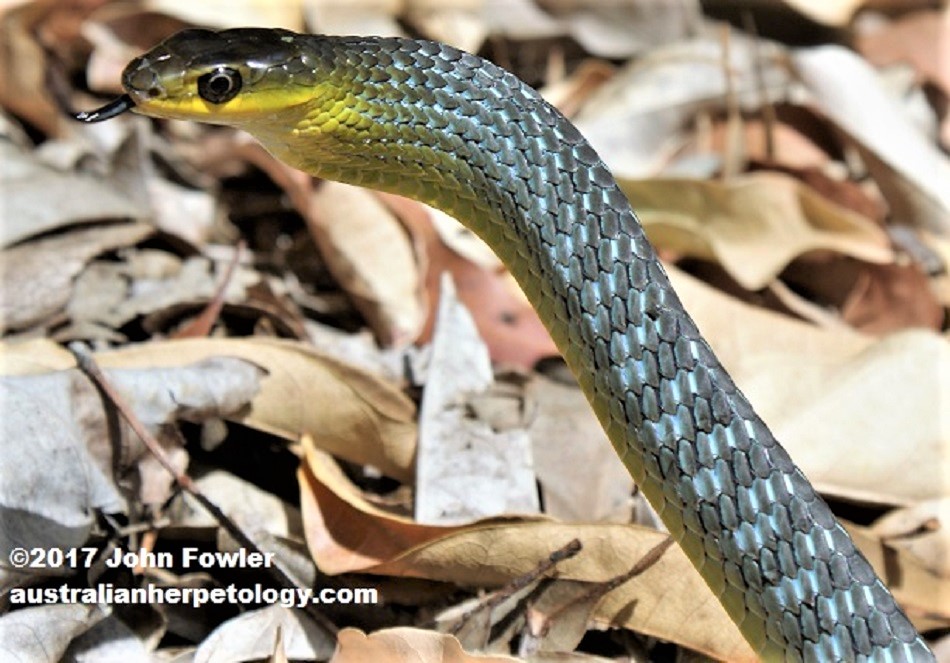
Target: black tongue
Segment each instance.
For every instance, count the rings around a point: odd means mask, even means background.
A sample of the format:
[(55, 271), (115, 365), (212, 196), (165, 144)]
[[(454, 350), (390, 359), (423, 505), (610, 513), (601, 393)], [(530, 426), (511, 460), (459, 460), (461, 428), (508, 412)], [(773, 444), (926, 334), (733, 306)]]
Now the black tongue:
[(101, 122), (117, 116), (134, 108), (135, 104), (130, 95), (122, 95), (122, 96), (100, 108), (92, 111), (84, 111), (72, 115), (76, 120), (88, 123)]

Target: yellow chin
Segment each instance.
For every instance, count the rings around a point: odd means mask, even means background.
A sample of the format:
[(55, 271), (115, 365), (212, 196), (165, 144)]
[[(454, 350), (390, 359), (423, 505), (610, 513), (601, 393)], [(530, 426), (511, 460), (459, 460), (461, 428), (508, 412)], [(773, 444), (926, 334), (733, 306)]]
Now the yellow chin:
[(318, 92), (316, 88), (298, 87), (290, 87), (285, 89), (279, 89), (242, 93), (224, 104), (213, 104), (194, 94), (171, 97), (151, 97), (135, 92), (129, 92), (135, 102), (134, 111), (147, 116), (168, 119), (191, 120), (216, 124), (241, 125), (286, 112), (300, 105), (310, 102)]

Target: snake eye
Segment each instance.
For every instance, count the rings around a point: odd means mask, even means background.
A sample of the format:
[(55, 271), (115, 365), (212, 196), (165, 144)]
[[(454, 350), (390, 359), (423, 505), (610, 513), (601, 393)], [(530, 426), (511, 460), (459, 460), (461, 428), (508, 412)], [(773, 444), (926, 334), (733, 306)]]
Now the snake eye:
[(227, 67), (220, 67), (199, 77), (197, 81), (198, 94), (203, 99), (214, 104), (222, 104), (232, 99), (240, 92), (242, 85), (242, 76), (237, 70)]

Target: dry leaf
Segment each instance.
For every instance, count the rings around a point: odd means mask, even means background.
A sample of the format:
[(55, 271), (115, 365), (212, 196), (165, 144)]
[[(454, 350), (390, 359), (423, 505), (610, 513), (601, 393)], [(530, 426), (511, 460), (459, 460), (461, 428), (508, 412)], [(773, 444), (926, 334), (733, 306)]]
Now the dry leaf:
[(316, 351), (302, 343), (257, 337), (250, 339), (191, 339), (145, 344), (97, 354), (96, 358), (103, 367), (123, 365), (178, 365), (212, 355), (220, 355), (244, 358), (269, 372), (248, 412), (236, 418), (243, 424), (294, 440), (309, 431), (321, 447), (338, 456), (359, 464), (368, 464), (397, 479), (405, 479), (412, 475), (412, 459), (415, 447), (415, 407), (394, 386), (367, 373)]
[(278, 27), (296, 31), (304, 31), (303, 16), (303, 0), (283, 0), (279, 2), (269, 2), (265, 0), (203, 0), (199, 2), (183, 2), (179, 0), (148, 0), (144, 4), (145, 9), (174, 16), (191, 24), (219, 29), (248, 26), (267, 27)]
[(461, 645), (455, 637), (426, 630), (404, 627), (381, 630), (367, 635), (356, 628), (346, 628), (337, 633), (338, 644), (330, 663), (363, 663), (369, 661), (384, 663), (402, 663), (409, 660), (415, 663), (515, 663), (519, 660), (508, 656), (470, 654), (462, 649)]
[(114, 613), (96, 622), (87, 630), (71, 641), (63, 659), (80, 663), (94, 663), (102, 661), (147, 661), (151, 659), (154, 646), (164, 634), (164, 627), (157, 634), (147, 632), (145, 624), (140, 621), (135, 624), (135, 630), (120, 619)]
[(575, 0), (545, 0), (542, 4), (553, 11), (567, 31), (589, 54), (606, 59), (628, 59), (643, 52), (668, 44), (688, 39), (695, 31), (695, 27), (702, 19), (700, 6), (673, 2), (632, 0), (620, 2), (579, 2)]
[(278, 604), (246, 612), (223, 623), (202, 642), (194, 654), (193, 663), (234, 663), (265, 658), (274, 653), (276, 638), (279, 632), (284, 651), (293, 659), (312, 660), (326, 660), (330, 657), (335, 645), (333, 637), (301, 610), (294, 610)]
[(9, 247), (28, 238), (76, 224), (100, 223), (104, 219), (117, 219), (134, 218), (141, 214), (141, 202), (117, 187), (115, 180), (63, 171), (40, 161), (35, 154), (28, 154), (6, 140), (0, 143), (0, 189), (3, 193), (3, 222), (0, 226), (0, 248)]
[(397, 219), (366, 189), (334, 182), (325, 182), (312, 196), (305, 220), (331, 272), (384, 344), (404, 345), (417, 337), (424, 322), (422, 278), (412, 242)]
[(304, 438), (305, 461), (298, 473), (301, 496), (301, 507), (307, 543), (315, 563), (322, 572), (334, 574), (365, 570), (393, 557), (407, 549), (454, 531), (459, 527), (418, 524), (407, 517), (387, 512), (367, 502), (331, 456), (316, 448), (311, 440)]
[[(905, 559), (936, 577), (940, 578), (945, 587), (950, 583), (950, 522), (950, 498), (945, 497), (920, 503), (903, 509), (896, 509), (876, 521), (870, 529), (873, 534), (884, 542), (889, 547), (899, 550)], [(943, 606), (941, 613), (946, 620), (950, 621), (950, 595), (944, 594), (948, 600), (935, 602)]]
[[(933, 535), (928, 543), (922, 537), (894, 538), (876, 526), (870, 529), (845, 522), (846, 528), (857, 545), (892, 592), (916, 627), (921, 631), (932, 628), (945, 629), (950, 625), (950, 577), (947, 573), (946, 550), (946, 520), (942, 519), (936, 526), (943, 532)], [(914, 548), (922, 543), (937, 544), (940, 548), (941, 564), (936, 567), (919, 556), (920, 548)], [(947, 517), (945, 505), (941, 516)], [(942, 541), (933, 541), (937, 537), (942, 537)]]
[(924, 10), (908, 13), (885, 25), (875, 29), (858, 30), (855, 47), (868, 61), (877, 66), (885, 66), (901, 62), (909, 64), (914, 68), (920, 79), (932, 81), (950, 96), (950, 50), (946, 46), (950, 36), (950, 7), (942, 10)]
[(450, 44), (465, 51), (476, 53), (481, 49), (488, 34), (488, 21), (482, 6), (482, 0), (455, 0), (449, 3), (442, 0), (410, 0), (406, 19), (426, 38)]
[(844, 26), (850, 22), (851, 18), (858, 9), (866, 4), (867, 0), (783, 0), (784, 3), (789, 5), (810, 18), (816, 21), (830, 25)]
[[(574, 121), (615, 175), (628, 178), (648, 177), (660, 170), (687, 140), (687, 126), (694, 122), (698, 111), (724, 109), (727, 90), (731, 88), (724, 74), (722, 43), (717, 39), (710, 37), (672, 43), (654, 50), (626, 66), (593, 94)], [(757, 44), (739, 34), (730, 36), (729, 72), (736, 102), (744, 109), (757, 109), (767, 102), (775, 103), (785, 96), (791, 79), (782, 61), (785, 52), (779, 45), (768, 42)], [(761, 86), (757, 83), (755, 64), (761, 67), (764, 82)]]
[(4, 45), (0, 50), (0, 106), (24, 118), (47, 135), (57, 135), (60, 131), (62, 117), (50, 96), (46, 80), (47, 69), (49, 65), (43, 46), (37, 39), (37, 28), (54, 12), (58, 3), (49, 1), (22, 3), (0, 15), (0, 41)]
[[(430, 527), (391, 514), (369, 504), (329, 457), (311, 448), (307, 450), (307, 462), (298, 475), (307, 542), (318, 568), (327, 573), (359, 572), (415, 578), (425, 578), (467, 586), (499, 586), (527, 572), (556, 549), (577, 537), (584, 544), (582, 553), (559, 566), (559, 578), (601, 583), (624, 573), (666, 536), (662, 532), (631, 525), (575, 525), (519, 519), (503, 522), (484, 521), (464, 527)], [(668, 550), (656, 566), (610, 593), (595, 611), (598, 624), (622, 627), (680, 643), (729, 661), (752, 660), (747, 644), (682, 551), (677, 548)]]
[(794, 51), (792, 58), (800, 76), (811, 92), (819, 109), (848, 135), (859, 150), (869, 171), (889, 204), (894, 217), (903, 222), (931, 229), (939, 233), (950, 233), (950, 169), (950, 160), (917, 129), (884, 90), (876, 74), (864, 60), (839, 45)]
[[(95, 624), (106, 616), (106, 612), (97, 605), (71, 604), (56, 604), (24, 608), (0, 616), (0, 658), (10, 661), (57, 661), (61, 659), (73, 639), (93, 628)], [(41, 632), (43, 637), (37, 637)]]
[(405, 33), (397, 21), (397, 16), (406, 4), (401, 0), (310, 0), (303, 5), (310, 25), (321, 33), (333, 35), (358, 35), (405, 36)]
[(887, 235), (874, 223), (827, 200), (796, 180), (778, 173), (757, 173), (732, 179), (727, 182), (676, 179), (620, 180), (621, 187), (633, 203), (652, 241), (657, 247), (696, 257), (716, 260), (740, 285), (749, 290), (758, 290), (769, 284), (793, 260), (811, 251), (834, 251), (870, 262), (885, 263), (894, 260)]
[[(268, 372), (249, 410), (233, 417), (245, 425), (294, 440), (310, 431), (319, 444), (334, 454), (358, 464), (368, 464), (395, 478), (405, 480), (413, 475), (412, 461), (416, 442), (415, 407), (401, 392), (389, 383), (339, 360), (325, 355), (302, 343), (257, 337), (246, 339), (188, 339), (147, 343), (95, 354), (101, 367), (142, 367), (179, 366), (214, 356), (239, 357), (263, 368)], [(0, 344), (0, 365), (22, 372), (36, 371), (63, 366), (64, 356), (47, 344)]]
[(127, 223), (91, 227), (40, 239), (0, 251), (0, 330), (20, 329), (45, 322), (64, 308), (70, 297), (73, 280), (91, 259), (98, 255), (118, 248), (133, 245), (154, 233), (152, 226), (140, 223)]
[(455, 298), (450, 277), (444, 276), (432, 348), (420, 414), (420, 435), (417, 456), (415, 515), (417, 521), (426, 524), (454, 524), (506, 513), (536, 513), (539, 507), (530, 438), (523, 427), (500, 430), (471, 415), (469, 402), (474, 396), (486, 392), (493, 380), (488, 352), (478, 335), (468, 311)]
[[(439, 282), (444, 271), (451, 273), (459, 299), (472, 314), (480, 336), (488, 346), (493, 362), (529, 368), (544, 357), (557, 355), (556, 347), (534, 310), (506, 272), (501, 271), (496, 258), (484, 256), (480, 250), (481, 240), (468, 242), (455, 238), (449, 247), (443, 239), (450, 231), (445, 228), (451, 222), (458, 228), (459, 224), (442, 214), (431, 214), (431, 208), (398, 196), (381, 194), (381, 198), (400, 218), (424, 247), (428, 262), (426, 285), (430, 307), (429, 320), (418, 341), (425, 342), (431, 338), (436, 306), (439, 300)], [(465, 246), (462, 256), (453, 247)], [(437, 233), (437, 224), (443, 226)], [(483, 261), (493, 267), (483, 266)]]
[(535, 464), (546, 514), (567, 521), (604, 522), (631, 522), (633, 481), (619, 459), (584, 396), (576, 385), (565, 385), (537, 375), (528, 385), (531, 421), (529, 430), (534, 447)]

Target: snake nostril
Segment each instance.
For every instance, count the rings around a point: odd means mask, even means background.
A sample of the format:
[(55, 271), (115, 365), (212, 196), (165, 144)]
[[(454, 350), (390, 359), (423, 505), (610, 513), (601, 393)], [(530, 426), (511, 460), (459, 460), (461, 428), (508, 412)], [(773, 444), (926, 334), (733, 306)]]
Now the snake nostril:
[(155, 98), (161, 96), (161, 89), (156, 86), (152, 86), (147, 90), (147, 94), (149, 98)]

